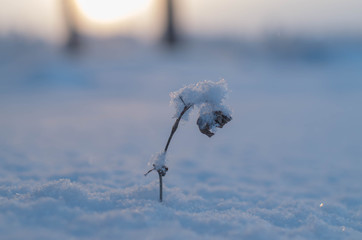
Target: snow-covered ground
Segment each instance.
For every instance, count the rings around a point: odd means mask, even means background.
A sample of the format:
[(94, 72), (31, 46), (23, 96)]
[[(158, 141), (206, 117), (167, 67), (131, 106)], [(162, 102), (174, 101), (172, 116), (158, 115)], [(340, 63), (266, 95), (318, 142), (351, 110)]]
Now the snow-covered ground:
[[(170, 51), (157, 46), (147, 46), (127, 41), (94, 41), (82, 49), (79, 56), (69, 56), (51, 47), (19, 40), (0, 40), (0, 239), (362, 239), (362, 80), (362, 53), (360, 45), (334, 43), (321, 52), (308, 45), (283, 51), (256, 47), (252, 50), (240, 43), (223, 41), (209, 42), (197, 41)], [(181, 123), (168, 150), (168, 172), (164, 180), (164, 203), (158, 203), (158, 177), (156, 173), (142, 176), (150, 168), (147, 164), (153, 154), (164, 147), (173, 123), (174, 109), (169, 106), (169, 93), (189, 84), (204, 80), (217, 81), (225, 78), (231, 91), (226, 102), (233, 110), (233, 120), (211, 138), (200, 133), (196, 123), (196, 114), (191, 115), (189, 121)]]

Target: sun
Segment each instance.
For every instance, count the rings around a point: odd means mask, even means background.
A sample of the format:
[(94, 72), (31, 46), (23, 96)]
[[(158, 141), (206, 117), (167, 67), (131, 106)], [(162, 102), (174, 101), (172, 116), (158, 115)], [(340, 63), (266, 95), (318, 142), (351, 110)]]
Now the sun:
[(151, 0), (75, 0), (77, 6), (80, 10), (82, 14), (91, 20), (96, 22), (103, 23), (113, 23), (122, 20), (145, 10), (150, 4)]

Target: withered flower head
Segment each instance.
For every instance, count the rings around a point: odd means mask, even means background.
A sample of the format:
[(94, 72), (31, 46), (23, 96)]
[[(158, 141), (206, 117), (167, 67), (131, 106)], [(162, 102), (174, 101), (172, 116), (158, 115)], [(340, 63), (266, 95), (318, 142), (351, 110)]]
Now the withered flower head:
[(213, 131), (215, 127), (220, 128), (221, 128), (227, 123), (232, 120), (232, 117), (228, 114), (221, 111), (213, 111), (210, 113), (201, 114), (197, 121), (197, 124), (199, 128), (200, 132), (208, 136), (208, 137), (212, 137), (215, 133)]

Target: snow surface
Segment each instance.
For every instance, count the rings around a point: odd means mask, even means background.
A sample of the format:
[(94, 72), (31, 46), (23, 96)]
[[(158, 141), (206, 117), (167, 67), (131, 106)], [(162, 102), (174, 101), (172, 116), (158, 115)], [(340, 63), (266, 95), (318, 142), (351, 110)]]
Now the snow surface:
[[(238, 43), (195, 43), (172, 51), (119, 40), (91, 43), (81, 51), (79, 56), (68, 56), (48, 46), (20, 40), (0, 40), (0, 57), (0, 227), (1, 239), (362, 239), (362, 126), (361, 47), (340, 44), (334, 45), (321, 54), (313, 50), (313, 57), (275, 55), (265, 51), (248, 52)], [(144, 177), (150, 157), (154, 151), (164, 146), (174, 121), (171, 117), (175, 110), (168, 105), (168, 93), (201, 80), (216, 80), (226, 79), (232, 92), (227, 102), (234, 110), (233, 120), (212, 138), (207, 138), (198, 132), (195, 115), (190, 115), (190, 122), (180, 124), (168, 151), (168, 172), (164, 180), (164, 203), (158, 203), (158, 176), (154, 172)]]

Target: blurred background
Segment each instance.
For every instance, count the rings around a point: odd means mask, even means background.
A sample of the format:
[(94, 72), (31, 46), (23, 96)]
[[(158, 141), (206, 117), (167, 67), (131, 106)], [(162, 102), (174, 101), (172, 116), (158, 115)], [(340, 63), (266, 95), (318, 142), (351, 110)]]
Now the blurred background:
[[(236, 161), (251, 158), (268, 161), (275, 159), (309, 159), (324, 164), (332, 159), (349, 158), (348, 166), (361, 157), (361, 116), (359, 103), (361, 99), (362, 47), (362, 2), (358, 0), (273, 0), (86, 0), (0, 0), (0, 137), (2, 160), (10, 174), (24, 164), (23, 156), (41, 163), (59, 164), (57, 170), (73, 166), (75, 161), (82, 163), (108, 161), (108, 166), (119, 166), (120, 162), (133, 166), (142, 175), (150, 155), (162, 147), (172, 122), (173, 111), (168, 105), (168, 93), (188, 84), (203, 80), (219, 80), (225, 78), (232, 92), (229, 101), (235, 112), (234, 121), (226, 129), (223, 142), (221, 137), (210, 146), (200, 140), (188, 146), (189, 152), (178, 150), (175, 155), (181, 158), (206, 154), (217, 163), (212, 146)], [(187, 134), (179, 136), (180, 145), (189, 142), (189, 136), (195, 135), (194, 123)], [(18, 166), (13, 158), (19, 159)]]
[[(86, 59), (100, 59), (105, 56), (114, 57), (113, 61), (134, 57), (134, 62), (148, 57), (152, 58), (164, 51), (174, 54), (170, 59), (177, 62), (182, 61), (179, 55), (190, 56), (196, 48), (206, 60), (213, 57), (233, 59), (231, 64), (239, 65), (241, 57), (249, 63), (256, 59), (269, 61), (282, 60), (317, 64), (331, 60), (361, 60), (362, 30), (360, 9), (362, 4), (359, 0), (344, 1), (338, 0), (322, 0), (317, 2), (301, 0), (286, 1), (282, 0), (271, 1), (263, 0), (252, 1), (244, 0), (201, 0), (197, 1), (187, 0), (136, 0), (131, 2), (120, 0), (26, 0), (1, 0), (0, 19), (0, 32), (1, 70), (3, 74), (9, 71), (9, 66), (27, 67), (28, 63), (34, 64), (34, 58), (49, 56), (64, 57), (62, 53), (78, 57), (77, 63)], [(9, 77), (2, 77), (1, 84), (8, 88), (23, 77), (19, 76), (9, 82)], [(229, 71), (220, 70), (217, 75), (210, 76), (202, 74), (201, 78), (227, 78)], [(198, 69), (208, 66), (206, 62), (201, 61)], [(83, 83), (91, 83), (93, 77), (85, 78)], [(46, 65), (50, 61), (44, 60), (44, 69), (50, 69)], [(42, 79), (46, 82), (56, 82), (55, 79)], [(21, 74), (21, 70), (17, 68), (14, 74)], [(96, 50), (96, 55), (87, 55)], [(6, 65), (10, 61), (16, 61), (11, 65)], [(70, 62), (66, 58), (63, 63)], [(49, 78), (57, 78), (60, 76), (53, 76)], [(63, 82), (68, 81), (61, 77)], [(151, 66), (146, 64), (146, 68)]]
[(159, 40), (168, 31), (174, 31), (175, 37), (182, 39), (196, 38), (227, 39), (250, 41), (272, 38), (276, 41), (283, 39), (298, 38), (305, 38), (316, 41), (328, 38), (347, 37), (360, 37), (362, 29), (360, 12), (361, 2), (357, 0), (344, 1), (338, 0), (329, 1), (323, 0), (317, 2), (298, 0), (289, 1), (281, 0), (270, 1), (264, 0), (251, 1), (247, 0), (201, 0), (197, 1), (187, 0), (182, 1), (174, 0), (136, 0), (131, 2), (120, 0), (107, 0), (103, 1), (95, 0), (86, 1), (78, 0), (19, 0), (15, 1), (7, 0), (1, 0), (0, 21), (0, 32), (2, 37), (16, 35), (51, 43), (61, 44), (68, 40), (72, 34), (97, 38), (123, 37), (145, 42), (153, 42)]

